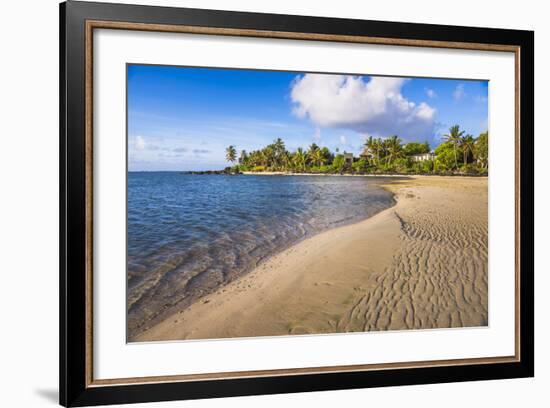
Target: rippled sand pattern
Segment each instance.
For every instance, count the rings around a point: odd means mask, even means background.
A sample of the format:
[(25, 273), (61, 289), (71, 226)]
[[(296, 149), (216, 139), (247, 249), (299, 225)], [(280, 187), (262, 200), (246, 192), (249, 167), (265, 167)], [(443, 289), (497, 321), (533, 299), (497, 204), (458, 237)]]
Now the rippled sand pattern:
[(388, 180), (387, 188), (396, 194), (396, 205), (364, 221), (324, 232), (303, 241), (264, 262), (248, 274), (153, 326), (134, 339), (138, 341), (264, 336), (345, 332), (420, 329), (483, 326), (488, 325), (488, 210), (486, 178), (432, 177), (415, 177), (407, 180)]
[[(366, 292), (339, 322), (339, 331), (361, 331), (483, 326), (488, 324), (488, 283), (487, 279), (488, 253), (487, 200), (472, 200), (471, 196), (449, 190), (444, 192), (448, 199), (463, 202), (463, 206), (439, 206), (429, 198), (439, 196), (433, 188), (423, 188), (412, 194), (405, 189), (400, 195), (400, 200), (419, 200), (417, 205), (394, 211), (401, 224), (401, 244), (390, 266), (381, 274), (375, 278), (376, 286)], [(476, 188), (472, 188), (469, 193), (476, 194)]]

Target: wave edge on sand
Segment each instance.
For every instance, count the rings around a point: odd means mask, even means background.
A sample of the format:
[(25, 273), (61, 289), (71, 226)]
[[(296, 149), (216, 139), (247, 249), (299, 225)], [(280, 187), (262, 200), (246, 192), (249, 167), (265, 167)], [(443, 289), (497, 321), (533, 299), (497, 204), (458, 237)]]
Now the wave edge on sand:
[(268, 259), (251, 272), (184, 309), (180, 310), (136, 336), (130, 341), (151, 341), (288, 335), (483, 326), (488, 325), (487, 282), (487, 178), (429, 177), (414, 176), (407, 180), (390, 181), (384, 186), (395, 194), (396, 204), (366, 220), (329, 230), (309, 238)]

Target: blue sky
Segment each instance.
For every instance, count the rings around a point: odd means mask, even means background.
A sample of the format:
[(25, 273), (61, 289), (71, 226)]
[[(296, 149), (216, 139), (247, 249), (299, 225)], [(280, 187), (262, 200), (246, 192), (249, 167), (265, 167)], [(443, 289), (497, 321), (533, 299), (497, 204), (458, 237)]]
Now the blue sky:
[(238, 151), (259, 149), (281, 136), (289, 150), (308, 146), (313, 142), (331, 149), (359, 153), (364, 139), (369, 136), (384, 137), (396, 134), (405, 141), (428, 141), (433, 148), (438, 145), (449, 127), (457, 123), (468, 133), (476, 136), (487, 129), (488, 107), (488, 82), (481, 81), (411, 78), (376, 77), (348, 75), (308, 74), (292, 72), (128, 65), (128, 162), (130, 171), (220, 169), (228, 165), (225, 159), (225, 147), (235, 145)]

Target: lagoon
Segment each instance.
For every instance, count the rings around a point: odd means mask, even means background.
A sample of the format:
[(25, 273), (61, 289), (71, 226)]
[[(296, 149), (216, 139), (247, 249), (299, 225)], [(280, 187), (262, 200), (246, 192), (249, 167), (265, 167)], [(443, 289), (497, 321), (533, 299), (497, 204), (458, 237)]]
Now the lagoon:
[(128, 172), (128, 270), (127, 279), (128, 301), (128, 336), (131, 337), (163, 317), (176, 306), (180, 309), (245, 274), (263, 261), (306, 238), (332, 228), (353, 223), (371, 216), (394, 204), (393, 195), (379, 186), (383, 178), (374, 177), (314, 176), (195, 175), (176, 172)]

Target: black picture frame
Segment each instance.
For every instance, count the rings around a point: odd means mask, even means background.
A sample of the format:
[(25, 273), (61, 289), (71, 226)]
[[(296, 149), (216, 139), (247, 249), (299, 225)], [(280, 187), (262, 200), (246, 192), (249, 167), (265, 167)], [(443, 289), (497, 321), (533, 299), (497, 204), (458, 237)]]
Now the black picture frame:
[[(60, 403), (65, 406), (80, 406), (283, 393), (496, 379), (534, 377), (534, 33), (529, 31), (373, 21), (161, 7), (69, 1), (60, 5), (60, 252)], [(87, 308), (90, 302), (86, 279), (86, 157), (87, 153), (86, 138), (86, 22), (91, 20), (252, 30), (377, 38), (504, 45), (519, 47), (519, 77), (518, 128), (521, 140), (516, 159), (519, 174), (517, 194), (521, 199), (518, 223), (520, 253), (517, 265), (519, 272), (517, 285), (519, 292), (518, 361), (487, 364), (472, 364), (425, 366), (377, 370), (315, 373), (278, 376), (274, 375), (210, 380), (180, 381), (95, 386), (87, 381)]]

